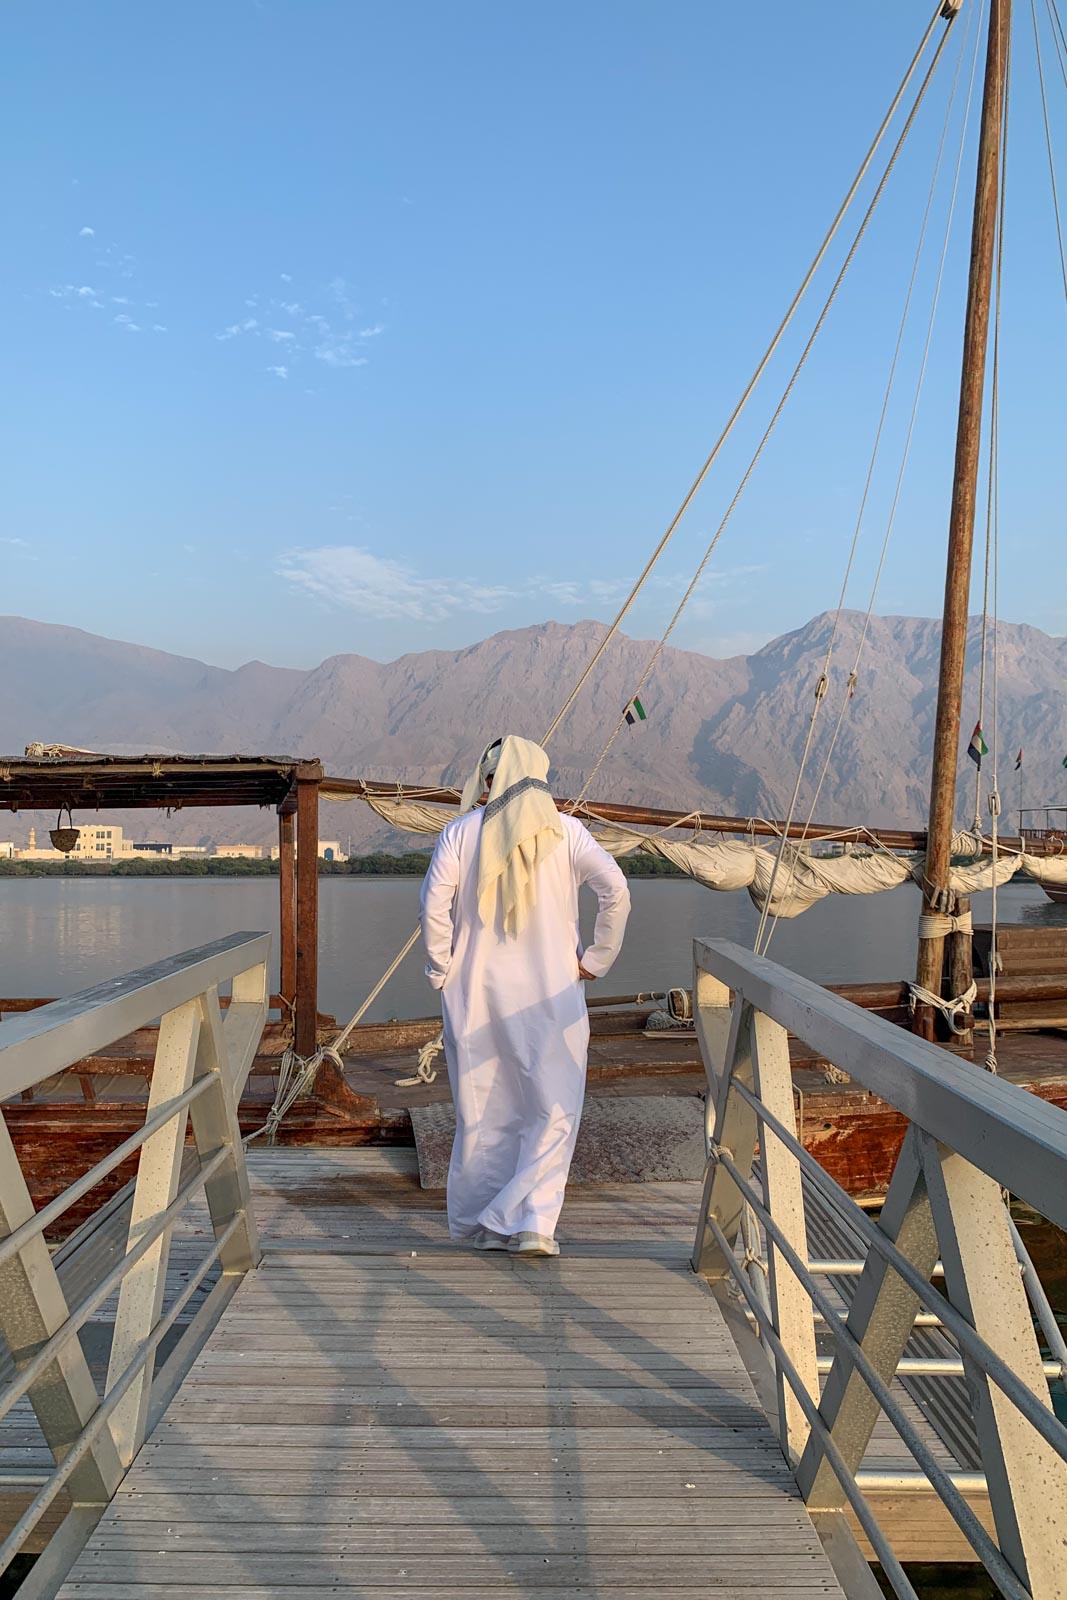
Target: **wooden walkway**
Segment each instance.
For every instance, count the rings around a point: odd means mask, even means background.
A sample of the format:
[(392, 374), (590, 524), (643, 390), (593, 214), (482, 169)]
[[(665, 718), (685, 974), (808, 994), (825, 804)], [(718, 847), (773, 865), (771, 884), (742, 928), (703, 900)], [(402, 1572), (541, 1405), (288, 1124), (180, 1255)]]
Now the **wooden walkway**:
[(446, 1240), (440, 1198), (416, 1188), (407, 1151), (256, 1151), (250, 1161), (266, 1252), (262, 1267), (243, 1284), (61, 1590), (64, 1600), (184, 1600), (230, 1593), (245, 1600), (295, 1594), (303, 1600), (458, 1600), (458, 1596), (638, 1600), (682, 1600), (695, 1592), (767, 1600), (843, 1594), (793, 1483), (716, 1301), (686, 1267), (695, 1210), (694, 1185), (627, 1185), (577, 1190), (564, 1212), (562, 1259), (535, 1263), (456, 1250)]

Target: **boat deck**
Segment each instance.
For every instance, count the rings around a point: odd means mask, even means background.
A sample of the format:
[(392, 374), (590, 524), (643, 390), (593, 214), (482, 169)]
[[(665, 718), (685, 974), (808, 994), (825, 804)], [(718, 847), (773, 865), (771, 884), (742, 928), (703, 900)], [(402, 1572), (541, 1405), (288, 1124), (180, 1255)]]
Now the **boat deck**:
[[(146, 1029), (89, 1062), (90, 1075), (67, 1072), (27, 1100), (9, 1102), (3, 1109), (37, 1205), (43, 1204), (143, 1121), (146, 1078), (151, 1069), (154, 1033)], [(279, 1137), (286, 1146), (412, 1145), (411, 1109), (449, 1102), (450, 1094), (442, 1060), (434, 1083), (398, 1086), (396, 1080), (414, 1073), (418, 1047), (435, 1032), (431, 1022), (368, 1025), (352, 1036), (357, 1046), (346, 1053), (344, 1078), (290, 1109)], [(791, 1044), (799, 1133), (806, 1145), (838, 1182), (856, 1196), (883, 1194), (905, 1127), (905, 1119), (859, 1085), (834, 1080), (824, 1065), (794, 1039)], [(617, 1017), (597, 1018), (589, 1056), (589, 1093), (594, 1096), (674, 1095), (703, 1096), (707, 1084), (696, 1037), (692, 1030), (647, 1034), (635, 1014)], [(1009, 1033), (999, 1040), (1000, 1076), (1067, 1110), (1067, 1031), (1042, 1033)], [(239, 1111), (245, 1134), (262, 1126), (273, 1098), (282, 1034), (273, 1027), (255, 1064)], [(985, 1034), (977, 1032), (972, 1054), (980, 1063), (987, 1048)], [(327, 1043), (337, 1029), (323, 1026), (321, 1040)], [(130, 1176), (131, 1168), (115, 1175), (116, 1186)], [(80, 1221), (83, 1213), (75, 1206), (71, 1219)], [(140, 1075), (126, 1070), (133, 1060)]]

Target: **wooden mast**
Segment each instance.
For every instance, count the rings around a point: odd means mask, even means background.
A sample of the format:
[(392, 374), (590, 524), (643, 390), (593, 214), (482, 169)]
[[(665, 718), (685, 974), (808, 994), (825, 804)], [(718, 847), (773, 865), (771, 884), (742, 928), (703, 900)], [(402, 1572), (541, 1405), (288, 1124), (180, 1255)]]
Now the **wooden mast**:
[[(975, 194), (954, 472), (950, 516), (943, 624), (922, 913), (923, 917), (954, 911), (949, 888), (951, 842), (955, 819), (959, 742), (985, 374), (996, 238), (1003, 115), (1012, 0), (991, 0)], [(920, 925), (916, 983), (936, 995), (943, 991), (945, 934), (924, 936)], [(927, 1038), (934, 1038), (933, 1007), (918, 1007), (915, 1030)], [(964, 958), (954, 961), (953, 984), (967, 986), (971, 969), (969, 943)]]

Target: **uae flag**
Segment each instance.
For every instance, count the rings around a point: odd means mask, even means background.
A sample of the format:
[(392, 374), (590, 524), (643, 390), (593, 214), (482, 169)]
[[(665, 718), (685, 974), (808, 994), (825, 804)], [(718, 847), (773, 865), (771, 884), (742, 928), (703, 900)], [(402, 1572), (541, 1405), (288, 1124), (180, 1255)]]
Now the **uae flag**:
[(624, 713), (625, 720), (628, 725), (633, 726), (636, 722), (647, 720), (647, 714), (640, 699), (635, 696), (627, 706)]
[(1022, 769), (1023, 763), (1023, 751), (1021, 748), (1017, 756), (1015, 764), (1015, 770), (1018, 771)]
[(967, 755), (980, 770), (982, 757), (988, 754), (988, 747), (984, 739), (980, 722), (975, 725), (967, 750)]

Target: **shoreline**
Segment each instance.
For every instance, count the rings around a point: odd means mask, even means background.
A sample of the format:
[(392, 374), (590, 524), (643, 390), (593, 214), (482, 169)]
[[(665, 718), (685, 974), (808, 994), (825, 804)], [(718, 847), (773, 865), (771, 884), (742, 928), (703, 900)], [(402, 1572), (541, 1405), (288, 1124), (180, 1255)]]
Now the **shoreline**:
[[(249, 879), (278, 877), (278, 861), (209, 857), (205, 858), (148, 860), (138, 859), (109, 862), (38, 861), (0, 860), (0, 879), (55, 878), (118, 879), (221, 878)], [(344, 862), (319, 861), (319, 877), (421, 878), (429, 867), (430, 851), (393, 854), (379, 853), (352, 858)], [(626, 858), (618, 863), (628, 878), (660, 878), (687, 881), (687, 875), (658, 857)]]

